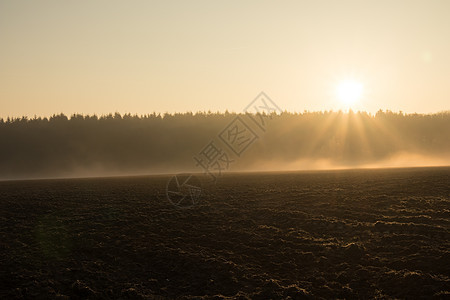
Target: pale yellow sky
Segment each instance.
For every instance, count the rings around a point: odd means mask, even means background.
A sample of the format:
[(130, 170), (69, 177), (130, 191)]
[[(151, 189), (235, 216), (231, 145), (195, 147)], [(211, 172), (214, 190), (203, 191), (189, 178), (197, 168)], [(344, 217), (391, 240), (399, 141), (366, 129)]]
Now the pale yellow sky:
[(112, 112), (147, 114), (153, 112), (177, 112), (206, 110), (239, 112), (261, 91), (265, 91), (283, 110), (296, 111), (335, 110), (343, 108), (336, 95), (336, 84), (347, 79), (358, 80), (364, 87), (363, 98), (354, 104), (353, 109), (375, 112), (379, 109), (424, 113), (450, 110), (450, 1), (170, 1), (0, 1), (0, 117), (28, 115), (47, 116), (56, 113), (102, 114)]

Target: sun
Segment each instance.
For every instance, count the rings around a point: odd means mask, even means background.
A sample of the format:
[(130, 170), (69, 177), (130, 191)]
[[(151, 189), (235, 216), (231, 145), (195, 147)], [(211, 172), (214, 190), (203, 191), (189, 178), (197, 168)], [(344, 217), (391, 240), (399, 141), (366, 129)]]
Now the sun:
[(348, 107), (352, 106), (360, 100), (361, 100), (363, 93), (363, 85), (359, 82), (358, 81), (349, 79), (350, 80), (345, 80), (341, 82), (337, 85), (336, 92), (337, 97), (341, 102), (344, 105)]

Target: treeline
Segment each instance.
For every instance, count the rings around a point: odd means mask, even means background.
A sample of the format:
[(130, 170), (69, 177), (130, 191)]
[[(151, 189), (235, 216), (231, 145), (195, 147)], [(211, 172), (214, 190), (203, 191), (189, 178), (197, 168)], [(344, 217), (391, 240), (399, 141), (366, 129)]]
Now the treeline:
[[(311, 161), (326, 160), (341, 165), (355, 166), (379, 161), (401, 153), (409, 153), (444, 159), (450, 159), (450, 112), (432, 114), (408, 114), (380, 111), (374, 115), (363, 112), (330, 112), (287, 113), (257, 116), (231, 113), (191, 113), (135, 115), (110, 114), (105, 116), (55, 115), (49, 118), (16, 118), (0, 119), (0, 178), (13, 178), (118, 174), (175, 172), (189, 170), (201, 171), (193, 157), (199, 155), (211, 142), (232, 160), (229, 170), (241, 170), (259, 168), (269, 163), (282, 169), (284, 164), (301, 160)], [(223, 137), (249, 144), (238, 156)], [(251, 131), (254, 141), (248, 143), (249, 135), (241, 134), (244, 128)], [(233, 126), (244, 122), (247, 127)], [(238, 116), (241, 123), (235, 121)]]

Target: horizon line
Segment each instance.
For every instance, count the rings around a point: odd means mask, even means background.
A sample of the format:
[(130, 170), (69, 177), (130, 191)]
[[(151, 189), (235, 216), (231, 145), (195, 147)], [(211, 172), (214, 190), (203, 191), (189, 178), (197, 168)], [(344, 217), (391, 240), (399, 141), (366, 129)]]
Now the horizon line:
[[(139, 114), (137, 113), (121, 113), (117, 111), (113, 113), (75, 113), (67, 114), (63, 112), (58, 113), (54, 113), (50, 115), (37, 115), (29, 116), (31, 115), (13, 116), (0, 116), (0, 120), (5, 122), (9, 119), (10, 121), (25, 120), (38, 120), (49, 119), (57, 117), (67, 117), (68, 120), (78, 117), (96, 117), (100, 119), (111, 117), (137, 117), (142, 118), (151, 116), (164, 118), (166, 116), (190, 115), (194, 116), (199, 115), (229, 115), (227, 114), (235, 115), (254, 114), (254, 113), (230, 111), (229, 110), (219, 111), (204, 110), (193, 112), (194, 111), (176, 112), (158, 112), (154, 111), (150, 113)], [(350, 109), (344, 110), (341, 109), (337, 110), (329, 109), (331, 110), (318, 110), (314, 111), (310, 110), (304, 110), (303, 112), (295, 111), (289, 111), (285, 110), (280, 113), (272, 112), (271, 115), (277, 115), (288, 114), (295, 115), (318, 114), (316, 113), (325, 114), (337, 113), (346, 114), (365, 114), (373, 117), (380, 113), (388, 113), (397, 115), (410, 116), (419, 115), (424, 116), (428, 116), (446, 114), (450, 114), (450, 109), (445, 109), (440, 111), (428, 113), (410, 112), (405, 112), (401, 110), (395, 111), (388, 109), (380, 109), (374, 113), (362, 110), (354, 110)], [(263, 114), (267, 114), (264, 111)]]

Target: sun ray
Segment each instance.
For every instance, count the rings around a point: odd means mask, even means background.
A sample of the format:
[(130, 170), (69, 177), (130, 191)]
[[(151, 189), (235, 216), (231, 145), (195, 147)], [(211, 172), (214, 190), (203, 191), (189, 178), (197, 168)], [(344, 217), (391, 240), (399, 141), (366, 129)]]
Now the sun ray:
[(366, 160), (371, 160), (373, 156), (373, 153), (371, 145), (371, 140), (368, 135), (368, 128), (367, 123), (370, 116), (366, 113), (359, 112), (352, 115), (352, 124), (355, 128), (358, 139), (359, 146), (360, 144), (362, 157)]
[(326, 134), (330, 135), (330, 131), (333, 125), (336, 125), (337, 117), (338, 115), (334, 112), (330, 112), (328, 113), (324, 113), (324, 121), (317, 126), (315, 130), (315, 137), (311, 142), (307, 148), (306, 153), (307, 156), (314, 155), (319, 155), (320, 157), (320, 149), (317, 149), (318, 145), (323, 145), (325, 141), (325, 140), (328, 136)]

